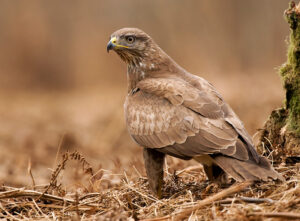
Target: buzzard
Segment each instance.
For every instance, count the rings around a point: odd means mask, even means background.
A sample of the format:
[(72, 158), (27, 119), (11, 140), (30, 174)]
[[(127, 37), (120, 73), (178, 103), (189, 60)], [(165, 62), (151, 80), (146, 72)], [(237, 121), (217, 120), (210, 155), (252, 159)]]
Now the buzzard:
[(113, 33), (107, 46), (107, 51), (114, 50), (127, 65), (128, 93), (124, 106), (127, 128), (133, 140), (144, 148), (143, 152), (146, 170), (151, 190), (160, 197), (163, 183), (163, 170), (164, 158), (166, 154), (185, 160), (193, 159), (201, 163), (209, 180), (218, 181), (227, 174), (237, 181), (251, 180), (255, 181), (260, 180), (276, 179), (283, 180), (283, 177), (274, 170), (266, 158), (258, 155), (251, 138), (245, 129), (243, 124), (231, 108), (213, 86), (204, 79), (188, 72), (181, 67), (160, 48), (149, 35), (137, 28), (123, 28)]

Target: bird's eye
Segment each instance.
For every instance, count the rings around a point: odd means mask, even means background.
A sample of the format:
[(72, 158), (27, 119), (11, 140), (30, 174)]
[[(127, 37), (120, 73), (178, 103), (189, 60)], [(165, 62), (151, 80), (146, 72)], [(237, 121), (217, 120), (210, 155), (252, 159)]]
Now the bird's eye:
[(128, 43), (133, 43), (135, 41), (135, 37), (133, 36), (126, 36), (125, 38)]

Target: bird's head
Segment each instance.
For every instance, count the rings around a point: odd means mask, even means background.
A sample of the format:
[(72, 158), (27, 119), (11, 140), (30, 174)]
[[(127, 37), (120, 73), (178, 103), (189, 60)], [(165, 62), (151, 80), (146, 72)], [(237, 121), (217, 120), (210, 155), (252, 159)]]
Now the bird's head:
[(135, 65), (139, 63), (143, 59), (147, 58), (149, 59), (158, 51), (158, 47), (148, 35), (144, 32), (139, 29), (135, 28), (123, 28), (113, 33), (110, 37), (110, 39), (107, 45), (107, 52), (114, 50), (126, 63)]

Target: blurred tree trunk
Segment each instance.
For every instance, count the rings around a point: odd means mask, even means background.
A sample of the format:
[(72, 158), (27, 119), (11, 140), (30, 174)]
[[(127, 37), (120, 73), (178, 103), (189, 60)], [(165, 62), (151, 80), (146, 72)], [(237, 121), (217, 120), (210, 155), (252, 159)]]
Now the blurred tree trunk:
[(280, 72), (286, 94), (285, 103), (284, 107), (273, 111), (264, 126), (258, 148), (261, 152), (265, 153), (273, 151), (273, 156), (276, 161), (291, 159), (297, 159), (300, 155), (300, 3), (296, 6), (294, 2), (291, 2), (289, 8), (285, 12), (286, 19), (289, 24), (291, 33), (290, 32), (290, 37), (287, 57), (287, 61), (280, 70)]

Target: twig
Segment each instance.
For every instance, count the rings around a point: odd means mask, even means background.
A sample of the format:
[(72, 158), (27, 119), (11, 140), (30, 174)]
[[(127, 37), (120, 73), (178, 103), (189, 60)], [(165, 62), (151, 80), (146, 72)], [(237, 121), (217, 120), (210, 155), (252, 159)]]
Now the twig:
[(76, 202), (73, 200), (64, 198), (49, 194), (38, 192), (39, 191), (27, 190), (26, 190), (19, 189), (15, 190), (3, 192), (0, 193), (0, 199), (10, 198), (15, 197), (38, 197), (38, 199), (52, 200), (57, 201), (63, 202), (65, 201), (69, 203), (75, 204)]
[(32, 182), (32, 188), (35, 189), (35, 181), (32, 173), (32, 169), (31, 171), (32, 167), (31, 158), (29, 158), (28, 165), (28, 174), (30, 175)]
[(249, 215), (247, 216), (255, 216), (272, 217), (282, 218), (291, 219), (298, 219), (296, 220), (300, 219), (300, 213), (281, 212), (277, 212), (273, 213), (269, 212), (258, 212), (254, 213), (247, 214)]
[(237, 198), (233, 198), (221, 200), (216, 203), (225, 204), (231, 204), (233, 202), (240, 202), (255, 203), (259, 204), (260, 203), (268, 203), (272, 204), (276, 202), (276, 201), (273, 200), (268, 198), (257, 198), (243, 197), (239, 197)]
[(249, 182), (245, 182), (229, 187), (229, 188), (222, 191), (199, 202), (199, 203), (191, 208), (186, 209), (178, 213), (169, 215), (167, 216), (150, 219), (146, 219), (143, 221), (152, 221), (165, 220), (169, 219), (174, 218), (173, 220), (182, 220), (188, 216), (193, 212), (203, 207), (221, 199), (225, 197), (241, 191), (246, 188), (252, 184), (252, 182), (248, 181)]
[(133, 168), (134, 168), (136, 173), (138, 174), (139, 178), (142, 178), (143, 177), (134, 165), (133, 164)]
[(176, 176), (178, 176), (185, 172), (187, 172), (200, 169), (204, 167), (201, 165), (197, 165), (195, 166), (191, 166), (184, 169), (176, 172)]
[[(31, 202), (25, 201), (27, 202), (16, 202), (12, 204), (6, 204), (6, 207), (12, 208), (23, 207), (30, 206), (34, 204)], [(39, 207), (44, 208), (58, 209), (62, 209), (63, 207), (63, 206), (55, 204), (48, 204), (38, 203)]]
[(89, 193), (79, 198), (79, 201), (81, 201), (87, 198), (89, 198), (96, 197), (102, 195), (99, 193)]

